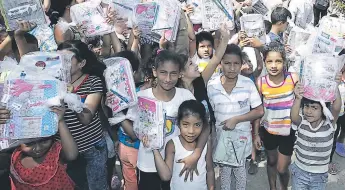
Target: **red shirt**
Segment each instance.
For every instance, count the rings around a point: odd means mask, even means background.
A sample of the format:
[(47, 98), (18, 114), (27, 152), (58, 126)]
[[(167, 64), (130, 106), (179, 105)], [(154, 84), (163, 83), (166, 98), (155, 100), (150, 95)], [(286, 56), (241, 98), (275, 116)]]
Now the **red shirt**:
[(32, 168), (25, 168), (21, 163), (21, 156), (22, 152), (19, 148), (15, 150), (12, 155), (11, 162), (11, 172), (10, 176), (12, 185), (12, 190), (45, 190), (49, 189), (60, 190), (73, 190), (75, 185), (73, 181), (69, 177), (66, 171), (67, 166), (61, 163), (60, 162), (59, 158), (62, 147), (59, 142), (55, 142), (47, 154), (44, 161), (36, 167)]

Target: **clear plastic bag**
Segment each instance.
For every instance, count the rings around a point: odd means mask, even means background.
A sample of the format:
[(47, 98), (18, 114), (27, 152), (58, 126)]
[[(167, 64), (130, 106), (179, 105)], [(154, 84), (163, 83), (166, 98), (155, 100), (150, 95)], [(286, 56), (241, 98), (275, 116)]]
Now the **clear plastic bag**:
[(148, 150), (160, 149), (164, 146), (165, 134), (165, 112), (163, 108), (163, 103), (152, 99), (143, 97), (138, 97), (138, 114), (133, 124), (133, 129), (136, 134), (138, 138), (142, 140), (143, 137), (146, 136), (148, 137)]
[(243, 15), (240, 19), (241, 26), (241, 30), (244, 30), (248, 36), (249, 37), (257, 37), (264, 45), (266, 41), (266, 31), (265, 27), (264, 20), (263, 16), (259, 14), (245, 14), (247, 15)]
[(299, 47), (302, 46), (306, 45), (310, 36), (311, 36), (311, 32), (295, 26), (295, 28), (294, 26), (290, 32), (287, 44), (289, 45), (293, 52), (293, 55), (297, 50), (298, 52)]
[(54, 36), (53, 29), (47, 25), (39, 25), (29, 32), (31, 34), (35, 36), (38, 41), (39, 49), (42, 51), (46, 52), (55, 51), (57, 50), (57, 45)]
[(106, 82), (107, 90), (113, 94), (108, 102), (107, 106), (110, 107), (113, 113), (113, 117), (117, 113), (129, 107), (137, 104), (138, 100), (133, 76), (133, 72), (129, 61), (124, 58), (117, 57), (113, 58), (110, 58), (103, 61), (108, 68), (104, 71), (104, 75)]
[[(218, 30), (221, 26), (221, 24), (226, 23), (226, 25), (229, 30), (233, 30), (235, 27), (233, 11), (233, 4), (231, 0), (217, 0), (221, 6), (218, 6), (215, 2), (215, 0), (203, 0), (202, 3), (202, 10), (203, 14), (202, 23), (203, 28), (209, 31), (211, 31)], [(225, 13), (225, 9), (226, 11), (228, 13)]]
[[(49, 106), (60, 106), (60, 100), (66, 92), (65, 83), (55, 78), (48, 75), (45, 75), (43, 71), (39, 72), (24, 67), (25, 71), (21, 72), (11, 72), (5, 80), (2, 99), (1, 100), (2, 105), (6, 105), (6, 108), (11, 111), (12, 116), (8, 123), (0, 126), (0, 138), (19, 139), (46, 137), (56, 134), (58, 127), (58, 119), (56, 114), (50, 111)], [(38, 80), (37, 76), (40, 76)]]
[(66, 93), (63, 98), (65, 103), (66, 103), (68, 108), (76, 112), (76, 113), (80, 113), (82, 112), (84, 107), (85, 107), (81, 100), (81, 98), (78, 94), (70, 93)]
[(67, 83), (71, 83), (71, 76), (70, 72), (71, 68), (71, 62), (73, 55), (74, 54), (70, 53), (59, 51), (61, 52), (32, 52), (23, 56), (20, 61), (19, 65), (26, 68), (38, 73), (43, 73), (48, 76), (51, 76)]
[(335, 57), (331, 55), (323, 54), (318, 54), (314, 55), (307, 55), (301, 63), (301, 81), (304, 87), (304, 97), (314, 100), (319, 101), (330, 102), (336, 100), (336, 91), (338, 86), (335, 80), (336, 76), (340, 71), (344, 64), (341, 57)]
[(114, 27), (108, 24), (105, 19), (103, 10), (100, 6), (101, 1), (97, 1), (95, 0), (93, 1), (89, 1), (73, 5), (70, 9), (72, 22), (73, 21), (77, 26), (81, 26), (82, 30), (81, 32), (87, 37), (99, 36), (100, 35), (108, 34), (114, 31)]

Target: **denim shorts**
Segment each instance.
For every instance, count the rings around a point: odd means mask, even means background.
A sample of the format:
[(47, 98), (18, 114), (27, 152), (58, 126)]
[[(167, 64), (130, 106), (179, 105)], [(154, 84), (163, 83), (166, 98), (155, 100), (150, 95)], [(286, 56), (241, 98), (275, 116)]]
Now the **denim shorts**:
[(292, 190), (326, 190), (326, 185), (328, 181), (328, 173), (313, 173), (307, 172), (301, 169), (294, 163), (290, 165), (291, 176), (292, 182)]

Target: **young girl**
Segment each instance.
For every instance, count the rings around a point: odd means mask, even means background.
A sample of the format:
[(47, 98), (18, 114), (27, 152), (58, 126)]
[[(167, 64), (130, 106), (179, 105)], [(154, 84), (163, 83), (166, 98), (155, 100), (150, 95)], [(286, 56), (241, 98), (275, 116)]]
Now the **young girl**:
[[(339, 91), (337, 89), (337, 96), (335, 101), (333, 102), (331, 110), (328, 110), (330, 103), (322, 103), (303, 97), (303, 87), (301, 84), (297, 84), (295, 91), (295, 100), (291, 110), (291, 119), (294, 124), (297, 125), (297, 137), (294, 149), (295, 149), (296, 160), (290, 167), (292, 175), (292, 190), (309, 189), (325, 190), (328, 177), (328, 164), (330, 161), (335, 128), (337, 119), (339, 115), (342, 102)], [(302, 115), (300, 115), (300, 108), (302, 108)], [(328, 111), (329, 115), (325, 115)]]
[[(171, 180), (170, 186), (171, 190), (189, 189), (190, 190), (215, 190), (215, 176), (212, 158), (212, 147), (209, 142), (202, 151), (202, 154), (197, 164), (199, 175), (194, 178), (193, 181), (185, 181), (184, 178), (179, 175), (180, 171), (183, 167), (183, 163), (177, 163), (177, 161), (192, 154), (196, 146), (197, 141), (203, 129), (203, 123), (206, 122), (206, 112), (204, 106), (199, 102), (195, 100), (188, 100), (181, 104), (178, 110), (177, 122), (179, 123), (180, 135), (173, 138), (167, 143), (165, 151), (165, 161), (163, 158), (159, 151), (160, 150), (153, 150), (155, 164), (159, 175), (162, 180), (167, 181)], [(143, 143), (145, 147), (147, 144), (147, 138), (143, 138)]]
[(73, 181), (67, 176), (65, 161), (70, 161), (76, 159), (78, 154), (77, 145), (68, 128), (65, 122), (64, 117), (65, 107), (53, 107), (52, 111), (58, 114), (59, 121), (58, 128), (61, 141), (55, 141), (53, 137), (43, 138), (31, 143), (23, 144), (13, 152), (11, 162), (11, 171), (10, 175), (12, 186), (12, 190), (35, 190), (60, 189), (73, 190), (75, 185)]
[[(107, 176), (107, 169), (106, 164), (107, 158), (107, 149), (106, 142), (103, 135), (103, 131), (98, 111), (101, 104), (101, 99), (104, 93), (105, 89), (103, 73), (106, 67), (101, 61), (100, 63), (94, 53), (90, 50), (86, 44), (80, 41), (68, 41), (59, 45), (58, 49), (60, 50), (67, 51), (74, 54), (71, 67), (71, 92), (79, 95), (85, 107), (81, 113), (77, 113), (70, 109), (66, 109), (65, 117), (67, 125), (78, 146), (78, 149), (80, 154), (78, 159), (74, 162), (68, 165), (69, 174), (76, 184), (82, 188), (85, 184), (86, 180), (90, 189), (108, 189)], [(87, 179), (84, 179), (85, 173)]]
[[(223, 74), (210, 82), (208, 86), (208, 94), (210, 101), (215, 113), (216, 122), (217, 144), (213, 160), (215, 162), (220, 164), (220, 181), (222, 190), (226, 190), (231, 189), (231, 183), (232, 175), (234, 175), (237, 190), (244, 190), (246, 187), (246, 179), (245, 158), (251, 154), (252, 146), (251, 126), (250, 122), (261, 117), (264, 113), (260, 97), (254, 83), (248, 78), (240, 75), (242, 64), (243, 64), (241, 50), (237, 45), (231, 44), (227, 48), (221, 62)], [(243, 144), (238, 144), (235, 149), (233, 142), (236, 143), (243, 140), (247, 143)], [(237, 159), (231, 159), (235, 157)]]
[[(141, 96), (163, 101), (163, 105), (166, 112), (166, 142), (180, 134), (180, 130), (177, 126), (177, 120), (176, 120), (178, 108), (182, 102), (192, 99), (195, 99), (192, 93), (185, 89), (175, 87), (176, 84), (180, 75), (181, 64), (177, 54), (164, 50), (163, 50), (156, 57), (153, 70), (154, 77), (156, 78), (156, 86), (142, 91), (138, 91), (138, 96)], [(162, 190), (170, 189), (170, 184), (162, 181), (158, 174), (155, 166), (153, 153), (146, 150), (141, 143), (140, 145), (138, 155), (138, 160), (137, 165), (138, 171), (138, 190)], [(203, 131), (198, 141), (197, 147), (192, 155), (184, 159), (185, 167), (182, 171), (186, 170), (186, 167), (195, 166), (198, 160), (207, 141), (209, 133), (207, 131)], [(133, 107), (128, 110), (128, 112), (126, 116), (128, 120), (133, 121), (135, 120), (137, 113), (137, 107)], [(162, 147), (161, 153), (164, 155), (166, 149)], [(189, 175), (186, 175), (186, 179)]]
[[(294, 94), (293, 94), (295, 83), (298, 79), (297, 75), (284, 72), (286, 64), (285, 52), (283, 45), (278, 42), (273, 42), (268, 45), (267, 49), (264, 53), (264, 60), (268, 75), (258, 78), (257, 84), (260, 94), (262, 95), (265, 109), (265, 114), (262, 120), (262, 122), (265, 128), (263, 136), (263, 141), (265, 149), (267, 153), (267, 167), (270, 189), (276, 189), (276, 176), (279, 175), (280, 183), (283, 190), (286, 190), (289, 182), (289, 172), (288, 167), (291, 161), (291, 156), (293, 152), (293, 147), (294, 133), (291, 129), (290, 110), (294, 100)], [(261, 140), (258, 134), (259, 130), (259, 127), (255, 127), (255, 145), (259, 148), (261, 145)]]

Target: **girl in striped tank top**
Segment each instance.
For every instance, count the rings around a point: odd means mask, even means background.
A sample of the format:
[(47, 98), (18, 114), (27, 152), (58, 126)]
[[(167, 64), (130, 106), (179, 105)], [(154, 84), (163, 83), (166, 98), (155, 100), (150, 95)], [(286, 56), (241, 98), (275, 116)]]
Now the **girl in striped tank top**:
[[(267, 46), (267, 49), (264, 53), (264, 60), (268, 75), (258, 78), (257, 83), (259, 91), (262, 96), (265, 110), (265, 114), (262, 119), (262, 123), (265, 128), (263, 136), (263, 143), (267, 153), (267, 167), (270, 189), (276, 189), (276, 176), (279, 175), (280, 182), (282, 190), (286, 190), (289, 182), (289, 172), (288, 167), (290, 163), (293, 150), (294, 133), (291, 129), (290, 111), (294, 100), (294, 89), (295, 83), (298, 79), (297, 75), (285, 72), (285, 63), (286, 63), (284, 47), (281, 43), (273, 42)], [(261, 140), (258, 134), (259, 129), (256, 126), (255, 131), (255, 138), (254, 142), (257, 147), (261, 146)]]

